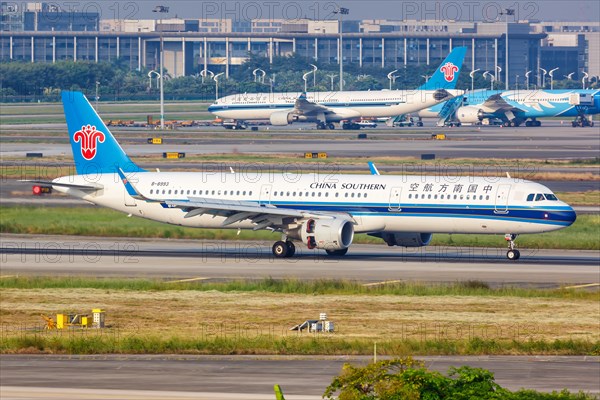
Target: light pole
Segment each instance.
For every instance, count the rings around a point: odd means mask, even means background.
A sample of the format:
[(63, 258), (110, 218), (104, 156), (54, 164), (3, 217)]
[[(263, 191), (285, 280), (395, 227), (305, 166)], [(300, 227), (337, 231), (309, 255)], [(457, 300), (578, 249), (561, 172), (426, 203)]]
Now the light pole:
[(545, 69), (540, 67), (539, 69), (542, 71), (543, 71), (542, 80), (542, 89), (545, 89), (545, 76), (547, 75), (548, 71)]
[(471, 90), (473, 93), (474, 89), (474, 77), (476, 72), (480, 71), (480, 69), (476, 69), (472, 71), (471, 71), (469, 75), (470, 75), (471, 81)]
[(312, 70), (313, 76), (313, 90), (315, 90), (316, 86), (316, 73), (318, 69), (319, 68), (315, 65), (313, 64), (309, 64), (313, 67), (313, 72)]
[(392, 90), (392, 82), (395, 80), (394, 73), (398, 71), (398, 69), (396, 69), (387, 74), (387, 78), (389, 79), (389, 89)]
[(485, 71), (483, 74), (484, 80), (486, 76), (488, 76), (490, 77), (491, 85), (490, 89), (493, 90), (494, 88), (494, 81), (496, 80), (494, 74), (492, 74), (488, 71)]
[(576, 73), (574, 72), (570, 73), (566, 75), (564, 75), (562, 76), (568, 80), (574, 80), (572, 79), (574, 74)]
[(585, 90), (586, 88), (585, 82), (586, 80), (589, 76), (589, 74), (587, 72), (583, 71), (583, 75), (584, 75), (582, 79), (582, 89)]
[(215, 74), (211, 71), (207, 69), (202, 69), (204, 70), (200, 71), (200, 76), (202, 77), (202, 81), (203, 85), (205, 83), (205, 79), (208, 73), (208, 75), (209, 75), (214, 79)]
[(331, 80), (331, 91), (333, 91), (334, 83), (334, 78), (338, 75), (334, 74), (329, 74), (326, 76), (329, 76)]
[(516, 90), (518, 90), (519, 89), (518, 84), (519, 86), (519, 81), (520, 75), (517, 74), (516, 76), (515, 89)]
[(425, 83), (428, 83), (428, 81), (431, 76), (432, 75), (421, 75), (422, 79), (423, 77), (425, 81)]
[(343, 89), (343, 81), (344, 83), (343, 76), (343, 15), (349, 15), (349, 9), (340, 7), (333, 13), (339, 15), (339, 50), (338, 48), (339, 65), (340, 69), (339, 74), (340, 78), (339, 89), (341, 92)]
[(529, 90), (529, 77), (532, 71), (530, 70), (525, 73), (526, 81), (526, 89)]
[[(266, 72), (260, 68), (255, 68), (252, 73), (254, 77), (254, 82), (257, 82), (264, 83)], [(260, 72), (261, 74), (261, 78), (258, 77), (258, 73)]]
[(558, 70), (560, 68), (556, 67), (558, 68), (555, 68), (549, 71), (548, 74), (550, 76), (551, 82), (551, 88), (549, 89), (553, 90), (553, 78), (554, 72)]
[(218, 100), (219, 96), (218, 91), (219, 87), (218, 78), (225, 73), (223, 72), (216, 74), (213, 78), (215, 82), (215, 100)]
[(276, 75), (277, 74), (273, 73), (271, 78), (269, 79), (270, 85), (270, 92), (271, 96), (273, 94), (273, 90), (275, 81)]
[(508, 62), (509, 58), (509, 31), (508, 16), (515, 16), (515, 9), (504, 9), (506, 10), (502, 13), (499, 14), (505, 16), (506, 30), (505, 35), (505, 90), (509, 90), (509, 66)]
[(502, 68), (500, 66), (496, 66), (496, 75), (494, 77), (495, 79), (493, 80), (499, 80), (499, 77), (501, 77)]
[(96, 84), (95, 97), (95, 106), (96, 112), (98, 112), (98, 108), (99, 94), (99, 87), (100, 83), (101, 82), (97, 81), (94, 83)]
[(302, 78), (304, 81), (304, 91), (306, 94), (307, 90), (307, 80), (309, 75), (313, 73), (313, 71), (308, 71), (310, 72), (305, 73)]
[(164, 43), (162, 21), (162, 14), (169, 12), (169, 7), (159, 5), (154, 8), (152, 12), (159, 13), (160, 29), (160, 72), (159, 70), (160, 78), (160, 129), (163, 130), (165, 129), (164, 108)]

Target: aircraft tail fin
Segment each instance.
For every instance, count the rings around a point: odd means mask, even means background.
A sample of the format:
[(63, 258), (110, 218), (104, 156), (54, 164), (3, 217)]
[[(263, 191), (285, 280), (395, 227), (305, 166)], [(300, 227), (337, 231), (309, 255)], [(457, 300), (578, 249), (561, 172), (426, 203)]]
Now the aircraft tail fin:
[(442, 62), (428, 81), (417, 89), (420, 90), (455, 89), (463, 64), (467, 49), (467, 47), (455, 47), (452, 51)]
[(125, 153), (108, 128), (91, 105), (83, 93), (71, 91), (62, 91), (62, 98), (65, 116), (67, 123), (69, 136), (76, 168), (78, 174), (117, 173), (119, 169), (125, 172), (143, 172)]

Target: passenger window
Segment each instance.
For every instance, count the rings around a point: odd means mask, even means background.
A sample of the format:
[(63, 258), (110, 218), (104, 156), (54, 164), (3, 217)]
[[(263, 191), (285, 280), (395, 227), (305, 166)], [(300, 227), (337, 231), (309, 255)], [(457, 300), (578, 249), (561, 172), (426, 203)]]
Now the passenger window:
[(293, 197), (296, 197), (296, 192), (293, 192)]
[(243, 196), (246, 196), (246, 191), (243, 191)]
[(408, 197), (410, 200), (412, 198), (412, 194), (409, 194)]
[(150, 192), (150, 194), (153, 194), (153, 189), (151, 189)]
[(252, 196), (252, 193), (254, 192), (250, 191), (249, 192), (249, 196)]
[(165, 194), (165, 190), (163, 188), (162, 192), (163, 196)]
[(190, 195), (190, 190), (187, 190), (187, 195)]
[(364, 198), (367, 198), (367, 193), (365, 193), (364, 196)]
[(355, 192), (351, 193), (351, 197), (354, 198), (355, 197), (355, 193), (353, 193)]
[(325, 192), (325, 197), (328, 197), (329, 193), (330, 192)]
[(348, 198), (346, 197), (348, 197), (348, 193), (346, 192), (344, 197)]
[(172, 192), (172, 190), (169, 190), (168, 192), (169, 196)]

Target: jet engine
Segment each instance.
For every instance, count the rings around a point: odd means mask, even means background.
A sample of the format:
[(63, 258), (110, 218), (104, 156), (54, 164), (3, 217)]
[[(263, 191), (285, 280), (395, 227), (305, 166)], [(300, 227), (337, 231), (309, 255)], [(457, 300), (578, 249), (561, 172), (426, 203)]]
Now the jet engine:
[(473, 106), (464, 106), (458, 108), (456, 112), (456, 116), (458, 120), (462, 123), (477, 123), (486, 118), (486, 114), (482, 110), (477, 107)]
[(294, 114), (289, 111), (279, 111), (272, 113), (270, 116), (270, 121), (271, 125), (278, 126), (284, 126), (289, 124), (295, 121)]
[(432, 238), (432, 233), (416, 233), (394, 232), (385, 232), (370, 235), (382, 238), (389, 246), (414, 247), (420, 247), (427, 246), (430, 242)]
[(336, 219), (310, 219), (303, 223), (300, 228), (300, 236), (303, 242), (306, 243), (309, 249), (315, 248), (329, 250), (342, 250), (348, 248), (352, 243), (354, 235), (354, 226), (352, 221), (345, 219), (334, 218)]

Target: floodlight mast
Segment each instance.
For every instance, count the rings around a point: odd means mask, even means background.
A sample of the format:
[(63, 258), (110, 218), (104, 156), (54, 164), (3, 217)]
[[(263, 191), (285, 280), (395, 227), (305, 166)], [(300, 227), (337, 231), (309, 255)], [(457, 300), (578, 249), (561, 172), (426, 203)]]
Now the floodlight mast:
[(160, 23), (160, 68), (159, 72), (160, 76), (160, 129), (165, 130), (164, 108), (164, 47), (164, 43), (162, 21), (162, 14), (169, 12), (169, 7), (159, 5), (154, 8), (152, 12), (158, 13), (160, 17), (159, 19)]
[(343, 76), (343, 15), (349, 15), (349, 9), (347, 8), (340, 7), (332, 13), (338, 14), (339, 18), (339, 44), (338, 48), (339, 66), (340, 69), (339, 74), (340, 75), (339, 90), (343, 92), (343, 81), (344, 83)]

